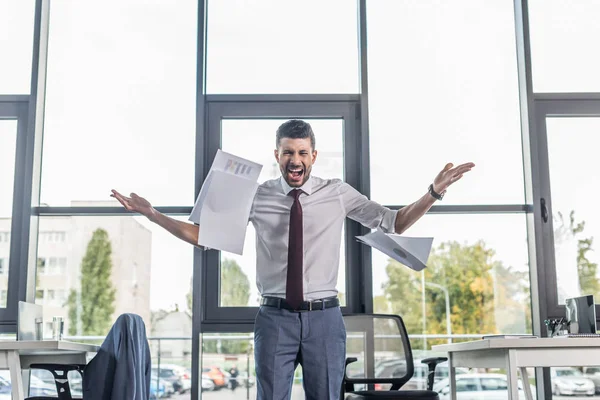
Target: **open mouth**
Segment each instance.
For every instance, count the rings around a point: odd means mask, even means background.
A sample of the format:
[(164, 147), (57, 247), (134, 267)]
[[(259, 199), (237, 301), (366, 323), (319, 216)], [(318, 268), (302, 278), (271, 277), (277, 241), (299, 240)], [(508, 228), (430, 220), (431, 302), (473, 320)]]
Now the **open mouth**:
[(302, 182), (302, 181), (304, 174), (304, 169), (301, 167), (289, 167), (288, 166), (287, 171), (288, 180), (291, 182), (297, 183), (298, 182)]

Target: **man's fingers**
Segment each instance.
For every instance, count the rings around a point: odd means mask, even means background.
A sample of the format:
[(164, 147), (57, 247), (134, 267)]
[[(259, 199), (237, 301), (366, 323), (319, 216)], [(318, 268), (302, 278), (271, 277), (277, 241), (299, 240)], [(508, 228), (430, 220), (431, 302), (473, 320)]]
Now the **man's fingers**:
[(455, 182), (461, 178), (462, 178), (463, 174), (458, 174), (460, 175), (456, 175), (452, 177), (451, 178), (451, 182)]
[(470, 171), (474, 166), (474, 164), (472, 163), (466, 163), (461, 165), (460, 165), (453, 169), (452, 171), (453, 175), (463, 174), (466, 172)]
[(111, 196), (117, 199), (127, 210), (131, 211), (132, 209), (131, 205), (129, 204), (130, 198), (124, 196), (115, 190), (113, 188)]

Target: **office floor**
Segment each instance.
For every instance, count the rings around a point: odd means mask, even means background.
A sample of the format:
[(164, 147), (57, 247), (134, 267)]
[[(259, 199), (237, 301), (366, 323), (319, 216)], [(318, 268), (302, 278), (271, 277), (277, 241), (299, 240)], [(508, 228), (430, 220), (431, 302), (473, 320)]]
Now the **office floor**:
[[(238, 388), (233, 392), (227, 389), (216, 391), (202, 392), (202, 400), (247, 400), (247, 393), (245, 388)], [(292, 400), (304, 400), (304, 390), (298, 385), (294, 385), (292, 393)], [(192, 396), (188, 393), (171, 396), (168, 400), (190, 400)], [(252, 387), (249, 391), (249, 399), (256, 399), (256, 388)]]
[[(202, 392), (202, 399), (213, 400), (246, 400), (246, 392), (243, 388), (242, 390), (236, 389), (235, 393), (229, 390), (223, 390), (211, 392)], [(600, 400), (600, 395), (590, 397), (586, 396), (573, 397), (575, 396), (554, 396), (552, 400), (572, 400), (577, 399)], [(294, 386), (293, 391), (292, 400), (299, 400), (304, 399), (304, 393), (301, 387), (297, 386)], [(177, 395), (170, 397), (171, 400), (189, 400), (191, 397), (189, 393)], [(255, 388), (251, 388), (249, 399), (256, 399), (256, 393)]]

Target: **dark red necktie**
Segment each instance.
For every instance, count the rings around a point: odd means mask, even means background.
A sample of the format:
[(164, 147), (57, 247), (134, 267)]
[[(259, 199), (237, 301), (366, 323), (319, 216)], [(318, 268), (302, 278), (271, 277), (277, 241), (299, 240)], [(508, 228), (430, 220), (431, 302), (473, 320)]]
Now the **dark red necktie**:
[(288, 194), (294, 198), (290, 213), (289, 239), (288, 250), (288, 262), (286, 288), (286, 300), (294, 309), (298, 309), (303, 301), (303, 226), (302, 209), (299, 198), (302, 191), (298, 189), (294, 189)]

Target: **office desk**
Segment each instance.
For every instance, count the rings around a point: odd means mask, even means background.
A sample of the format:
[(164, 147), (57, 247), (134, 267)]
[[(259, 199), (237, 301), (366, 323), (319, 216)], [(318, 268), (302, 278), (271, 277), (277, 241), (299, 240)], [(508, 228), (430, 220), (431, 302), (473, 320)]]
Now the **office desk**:
[(99, 347), (94, 345), (63, 341), (43, 340), (45, 341), (0, 341), (0, 369), (9, 369), (11, 377), (11, 387), (13, 400), (23, 400), (25, 396), (24, 381), (28, 387), (28, 379), (23, 379), (22, 369), (28, 369), (31, 364), (38, 363), (75, 364), (86, 364), (86, 356), (88, 352), (97, 352)]
[(438, 345), (431, 348), (437, 352), (448, 352), (448, 358), (451, 387), (451, 399), (456, 400), (455, 367), (496, 368), (506, 368), (507, 374), (509, 400), (518, 400), (517, 371), (520, 370), (524, 389), (527, 399), (532, 400), (532, 394), (528, 382), (528, 374), (525, 367), (595, 366), (600, 365), (600, 338), (495, 338), (462, 343)]

